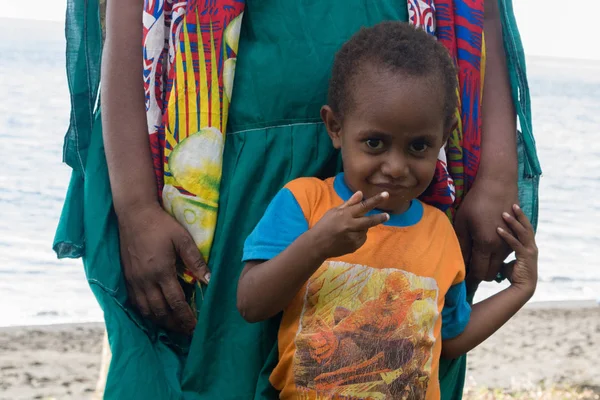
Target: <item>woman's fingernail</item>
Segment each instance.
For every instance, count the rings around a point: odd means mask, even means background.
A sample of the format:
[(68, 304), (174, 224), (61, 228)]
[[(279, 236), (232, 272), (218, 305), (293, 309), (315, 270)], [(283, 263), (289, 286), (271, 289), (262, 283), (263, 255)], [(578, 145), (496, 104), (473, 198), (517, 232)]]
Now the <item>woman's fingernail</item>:
[(500, 227), (497, 227), (498, 232), (504, 232), (504, 229)]
[(509, 218), (510, 216), (507, 212), (503, 212), (503, 214), (502, 214), (504, 218)]
[(520, 210), (520, 206), (516, 204), (513, 205), (514, 210)]
[(389, 196), (389, 193), (387, 192), (382, 192), (381, 195), (381, 197), (386, 198), (390, 197)]
[(385, 213), (386, 221), (389, 221), (390, 217), (391, 216), (387, 213)]
[(204, 277), (207, 283), (210, 281), (211, 275), (210, 273), (206, 273)]

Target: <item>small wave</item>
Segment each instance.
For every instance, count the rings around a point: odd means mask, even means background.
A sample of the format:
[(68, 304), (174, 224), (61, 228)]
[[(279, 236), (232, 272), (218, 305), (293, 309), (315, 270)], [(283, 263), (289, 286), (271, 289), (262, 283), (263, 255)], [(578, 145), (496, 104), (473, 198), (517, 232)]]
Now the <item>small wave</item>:
[(563, 276), (555, 276), (553, 277), (548, 278), (550, 279), (541, 280), (544, 282), (556, 283), (565, 282), (572, 282), (575, 280), (571, 278)]
[(538, 282), (549, 283), (570, 283), (577, 282), (583, 284), (600, 282), (600, 278), (587, 277), (585, 278), (572, 278), (564, 276), (553, 276), (546, 278), (540, 278)]
[(35, 314), (36, 317), (57, 317), (61, 315), (59, 312), (55, 311), (40, 311)]

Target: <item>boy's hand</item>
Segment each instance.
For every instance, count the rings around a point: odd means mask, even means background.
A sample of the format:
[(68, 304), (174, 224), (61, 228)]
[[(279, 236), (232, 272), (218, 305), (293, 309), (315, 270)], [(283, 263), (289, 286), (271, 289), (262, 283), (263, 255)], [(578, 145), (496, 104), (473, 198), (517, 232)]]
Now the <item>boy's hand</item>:
[(518, 205), (514, 205), (513, 208), (516, 218), (507, 213), (503, 213), (503, 217), (512, 233), (498, 227), (498, 233), (516, 253), (516, 260), (506, 264), (504, 273), (513, 286), (519, 287), (523, 289), (528, 293), (532, 295), (536, 287), (538, 276), (538, 249), (536, 245), (534, 230), (528, 219)]
[(318, 251), (323, 255), (323, 258), (330, 258), (352, 253), (361, 247), (365, 242), (367, 238), (367, 231), (371, 228), (383, 223), (389, 220), (389, 215), (384, 213), (368, 216), (364, 216), (370, 211), (374, 209), (390, 196), (388, 193), (384, 192), (363, 201), (363, 194), (359, 191), (354, 194), (348, 201), (339, 207), (329, 210), (311, 230), (313, 234)]

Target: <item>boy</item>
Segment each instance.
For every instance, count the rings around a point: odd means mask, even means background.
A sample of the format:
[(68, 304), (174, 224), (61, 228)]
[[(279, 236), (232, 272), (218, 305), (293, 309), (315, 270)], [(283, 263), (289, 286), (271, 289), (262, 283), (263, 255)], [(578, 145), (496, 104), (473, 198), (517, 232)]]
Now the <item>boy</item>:
[(271, 375), (271, 383), (281, 391), (280, 398), (335, 399), (439, 399), (438, 366), (440, 356), (451, 358), (464, 354), (486, 339), (516, 313), (534, 293), (537, 277), (537, 251), (532, 227), (518, 206), (513, 206), (514, 217), (505, 212), (504, 218), (512, 233), (498, 228), (498, 234), (516, 251), (517, 261), (506, 267), (511, 287), (471, 308), (466, 299), (465, 268), (456, 236), (445, 214), (418, 201), (433, 177), (438, 153), (446, 141), (454, 121), (456, 77), (454, 67), (444, 48), (428, 35), (405, 24), (388, 22), (360, 31), (336, 54), (329, 92), (329, 105), (322, 107), (321, 116), (335, 147), (341, 150), (345, 173), (323, 181), (311, 177), (294, 180), (278, 193), (244, 246), (245, 267), (238, 286), (238, 310), (250, 322), (264, 320), (284, 311), (279, 333), (279, 361)]

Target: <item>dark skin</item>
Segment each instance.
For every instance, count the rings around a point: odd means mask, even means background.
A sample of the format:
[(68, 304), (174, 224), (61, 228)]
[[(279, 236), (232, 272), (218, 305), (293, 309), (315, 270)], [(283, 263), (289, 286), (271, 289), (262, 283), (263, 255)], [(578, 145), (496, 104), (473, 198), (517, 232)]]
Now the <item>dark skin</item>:
[[(431, 77), (412, 77), (369, 66), (362, 69), (360, 82), (355, 82), (353, 103), (342, 121), (327, 105), (322, 110), (322, 117), (334, 145), (342, 151), (346, 183), (355, 193), (347, 202), (328, 211), (319, 222), (303, 234), (278, 256), (266, 261), (257, 260), (246, 263), (238, 285), (238, 310), (249, 323), (268, 319), (285, 309), (313, 273), (328, 259), (352, 253), (365, 243), (369, 229), (387, 221), (390, 213), (400, 213), (406, 211), (410, 202), (426, 189), (434, 173), (438, 152), (447, 138), (444, 125), (443, 103), (434, 85), (430, 85)], [(511, 283), (510, 287), (492, 297), (474, 305), (469, 323), (460, 336), (443, 342), (442, 355), (447, 358), (455, 358), (471, 350), (490, 336), (512, 317), (534, 295), (537, 279), (537, 251), (533, 228), (517, 204), (510, 208), (517, 218), (506, 212), (500, 216), (509, 228), (495, 227), (496, 235), (516, 252), (517, 260), (504, 268)], [(375, 208), (386, 211), (366, 217), (365, 214)]]
[(363, 201), (363, 194), (357, 191), (346, 203), (327, 212), (315, 227), (306, 232), (278, 256), (270, 261), (247, 263), (241, 275), (238, 287), (238, 309), (243, 317), (250, 322), (256, 322), (268, 319), (282, 311), (292, 300), (304, 284), (326, 259), (354, 252), (366, 242), (368, 229), (389, 220), (389, 216), (383, 213), (365, 217), (366, 213), (381, 205), (390, 195), (384, 192)]
[[(332, 140), (333, 146), (341, 151), (347, 185), (354, 191), (361, 190), (366, 197), (371, 197), (383, 191), (389, 192), (389, 198), (380, 208), (391, 213), (401, 213), (407, 210), (411, 200), (416, 198), (426, 190), (433, 177), (439, 151), (449, 136), (449, 131), (444, 127), (443, 99), (436, 90), (435, 82), (428, 77), (404, 79), (403, 74), (393, 73), (385, 69), (365, 65), (360, 72), (360, 82), (354, 82), (360, 89), (360, 99), (354, 99), (353, 109), (344, 118), (344, 127), (329, 106), (324, 107), (321, 114)], [(396, 91), (388, 91), (391, 80)], [(386, 98), (382, 98), (382, 93), (389, 93)], [(386, 107), (387, 103), (394, 107)]]
[(190, 334), (195, 327), (196, 317), (187, 303), (182, 289), (177, 279), (177, 258), (181, 259), (190, 272), (199, 280), (208, 283), (208, 269), (190, 234), (174, 219), (162, 209), (157, 197), (157, 190), (151, 158), (145, 112), (142, 73), (142, 54), (140, 44), (142, 40), (142, 13), (143, 2), (139, 0), (109, 0), (107, 4), (107, 25), (102, 67), (102, 100), (104, 140), (114, 204), (119, 223), (122, 264), (130, 299), (143, 316), (170, 330)]
[[(159, 325), (179, 332), (191, 332), (196, 322), (195, 317), (183, 300), (176, 274), (176, 260), (178, 255), (197, 279), (206, 282), (207, 267), (186, 231), (161, 208), (156, 196), (156, 187), (148, 143), (148, 131), (145, 113), (142, 73), (142, 0), (107, 0), (107, 40), (104, 46), (102, 80), (102, 101), (104, 138), (115, 207), (119, 221), (123, 270), (132, 302), (141, 313)], [(484, 25), (488, 58), (483, 100), (482, 162), (475, 184), (466, 197), (455, 219), (457, 231), (465, 259), (470, 262), (469, 280), (473, 289), (482, 280), (494, 279), (510, 249), (496, 234), (495, 226), (506, 226), (499, 215), (517, 201), (517, 164), (515, 131), (516, 125), (502, 42), (502, 35), (497, 4), (493, 1), (486, 1)]]
[(518, 203), (518, 169), (516, 143), (516, 117), (511, 95), (510, 86), (502, 38), (502, 29), (497, 0), (485, 1), (484, 31), (487, 56), (486, 71), (483, 92), (482, 116), (481, 157), (479, 169), (473, 186), (467, 194), (455, 217), (454, 224), (468, 270), (467, 284), (469, 292), (474, 292), (481, 281), (492, 281), (502, 269), (504, 261), (511, 251), (510, 247), (495, 233), (495, 226), (507, 227), (500, 217), (502, 210), (510, 210), (512, 204)]
[(277, 257), (268, 261), (248, 262), (242, 272), (238, 287), (238, 310), (247, 321), (256, 322), (270, 318), (283, 310), (310, 277), (326, 259), (353, 253), (365, 243), (368, 229), (388, 220), (388, 213), (380, 213), (365, 218), (366, 213), (376, 208), (394, 214), (405, 213), (413, 199), (419, 196), (428, 186), (434, 174), (438, 153), (448, 136), (444, 128), (443, 100), (428, 77), (404, 79), (404, 75), (366, 65), (361, 71), (361, 80), (355, 82), (355, 92), (360, 94), (360, 101), (355, 98), (352, 110), (341, 121), (329, 106), (323, 106), (321, 113), (334, 147), (341, 150), (344, 167), (346, 184), (357, 193), (345, 203), (327, 212), (322, 219)]
[(497, 226), (496, 232), (516, 255), (516, 260), (504, 266), (505, 275), (511, 284), (508, 288), (483, 301), (473, 305), (470, 319), (464, 331), (457, 337), (443, 341), (442, 350), (442, 357), (449, 359), (454, 359), (470, 351), (484, 341), (500, 328), (525, 305), (533, 295), (537, 284), (538, 252), (533, 228), (528, 219), (518, 205), (514, 204), (512, 208), (513, 215), (506, 212), (501, 215), (509, 230)]

